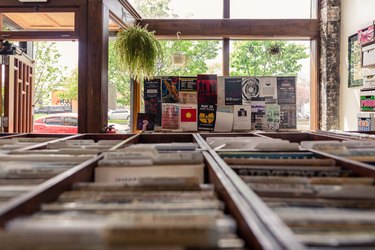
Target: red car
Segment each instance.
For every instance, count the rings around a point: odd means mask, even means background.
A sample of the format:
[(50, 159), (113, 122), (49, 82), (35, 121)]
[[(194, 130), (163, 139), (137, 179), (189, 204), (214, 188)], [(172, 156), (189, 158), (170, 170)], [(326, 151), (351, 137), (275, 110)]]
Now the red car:
[(78, 133), (78, 115), (75, 113), (62, 113), (58, 114), (48, 115), (34, 120), (33, 132), (36, 133), (67, 133), (71, 134)]

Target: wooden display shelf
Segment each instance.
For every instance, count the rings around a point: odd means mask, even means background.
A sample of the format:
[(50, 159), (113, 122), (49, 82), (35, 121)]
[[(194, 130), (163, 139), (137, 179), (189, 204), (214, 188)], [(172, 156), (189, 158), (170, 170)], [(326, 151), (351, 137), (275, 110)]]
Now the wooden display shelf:
[[(205, 134), (204, 136), (200, 135), (201, 143), (206, 145), (209, 149), (208, 152), (217, 163), (221, 170), (237, 189), (240, 194), (246, 201), (249, 208), (248, 213), (255, 214), (257, 215), (261, 222), (275, 238), (284, 249), (303, 249), (306, 247), (301, 245), (292, 231), (265, 203), (240, 177), (219, 155), (219, 154), (208, 145), (206, 141), (207, 137), (216, 137), (216, 134), (208, 135)], [(314, 150), (307, 150), (308, 152), (312, 152), (324, 159), (333, 159), (337, 166), (341, 166), (352, 171), (355, 174), (360, 177), (370, 177), (375, 179), (375, 167), (367, 164), (351, 160)], [(298, 132), (294, 133), (266, 133), (258, 134), (269, 138), (278, 138), (291, 141), (289, 142), (299, 142), (309, 140), (343, 140), (348, 138), (337, 137), (333, 134), (325, 135), (310, 133), (302, 133)], [(268, 153), (274, 153), (279, 151), (273, 151)], [(259, 152), (268, 152), (266, 151), (256, 151)], [(230, 137), (230, 133), (226, 136)]]
[[(260, 204), (254, 203), (250, 204), (243, 195), (238, 192), (238, 188), (228, 177), (216, 160), (207, 152), (203, 149), (208, 149), (207, 144), (196, 134), (139, 134), (130, 136), (125, 141), (124, 145), (140, 143), (158, 143), (181, 142), (193, 142), (198, 143), (202, 152), (206, 166), (205, 177), (206, 183), (214, 184), (215, 190), (218, 196), (225, 205), (225, 211), (235, 219), (239, 236), (243, 238), (248, 248), (253, 249), (303, 249), (303, 246), (297, 242), (288, 234), (282, 231), (278, 232), (285, 238), (282, 242), (274, 234), (273, 230), (269, 230), (269, 225), (263, 221), (265, 217), (272, 219), (272, 213), (264, 207), (253, 209), (253, 207)], [(0, 209), (0, 226), (4, 227), (7, 222), (17, 217), (32, 214), (40, 209), (41, 204), (51, 202), (56, 200), (60, 194), (71, 189), (72, 185), (77, 182), (92, 182), (94, 178), (94, 170), (102, 156), (98, 155), (60, 174), (41, 184), (34, 190), (8, 202), (4, 207)], [(90, 139), (100, 138), (103, 139), (102, 135), (84, 135), (83, 138)], [(261, 217), (257, 212), (263, 211)]]

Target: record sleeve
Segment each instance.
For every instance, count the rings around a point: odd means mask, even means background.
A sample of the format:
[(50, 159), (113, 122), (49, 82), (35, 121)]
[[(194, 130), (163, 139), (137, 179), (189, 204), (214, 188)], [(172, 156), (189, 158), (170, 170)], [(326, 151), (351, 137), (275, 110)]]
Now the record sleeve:
[(141, 131), (152, 130), (150, 131), (154, 130), (155, 120), (155, 115), (150, 113), (138, 113), (137, 118), (137, 130), (143, 130)]
[(254, 77), (250, 77), (248, 78), (242, 78), (242, 104), (245, 105), (251, 105), (251, 101), (253, 100), (257, 100), (258, 97), (261, 97), (259, 96), (260, 88), (259, 83), (259, 79)]
[(201, 105), (213, 104), (216, 105), (217, 103), (217, 75), (198, 75), (197, 78), (198, 99), (198, 104)]
[(216, 105), (199, 105), (198, 118), (198, 130), (200, 130), (213, 131), (215, 126), (216, 116)]
[(294, 77), (277, 77), (277, 88), (278, 104), (296, 104), (296, 78)]
[(180, 109), (179, 104), (175, 104), (163, 103), (162, 106), (162, 128), (165, 129), (178, 129), (179, 127), (179, 121)]
[(226, 78), (224, 79), (225, 83), (225, 105), (242, 105), (242, 78)]
[(179, 101), (179, 92), (180, 90), (179, 77), (175, 76), (171, 76), (167, 77), (163, 77), (162, 80), (162, 103), (178, 103)]

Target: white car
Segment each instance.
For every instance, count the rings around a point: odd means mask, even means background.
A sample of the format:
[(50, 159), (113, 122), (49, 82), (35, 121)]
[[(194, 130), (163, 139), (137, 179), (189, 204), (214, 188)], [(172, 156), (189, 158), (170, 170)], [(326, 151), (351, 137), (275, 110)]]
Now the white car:
[(119, 109), (111, 111), (108, 115), (109, 120), (129, 120), (130, 116), (130, 111), (127, 109)]

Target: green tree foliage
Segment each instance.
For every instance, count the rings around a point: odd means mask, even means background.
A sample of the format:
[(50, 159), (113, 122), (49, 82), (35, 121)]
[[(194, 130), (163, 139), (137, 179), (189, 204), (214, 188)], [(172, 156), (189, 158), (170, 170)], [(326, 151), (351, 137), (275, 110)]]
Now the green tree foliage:
[(177, 17), (177, 15), (173, 13), (171, 9), (169, 8), (170, 0), (132, 0), (131, 2), (135, 9), (139, 11), (139, 13), (143, 18), (147, 18), (151, 19), (156, 18), (168, 18), (172, 17), (172, 18)]
[[(199, 74), (205, 73), (209, 73), (209, 68), (206, 62), (208, 60), (215, 59), (218, 55), (220, 45), (219, 41), (209, 41), (205, 40), (199, 41), (177, 40), (175, 41), (161, 41), (161, 44), (163, 52), (163, 57), (157, 62), (156, 75), (162, 76), (166, 75), (193, 76)], [(187, 61), (184, 67), (174, 67), (172, 64), (172, 55), (176, 53), (181, 53), (187, 55)]]
[(74, 100), (78, 100), (78, 68), (77, 66), (66, 79), (63, 85), (61, 86), (65, 89), (64, 90), (59, 96), (60, 98), (65, 99)]
[(110, 41), (109, 43), (109, 47), (108, 54), (109, 52), (108, 63), (108, 67), (109, 75), (108, 73), (109, 82), (115, 85), (116, 86), (117, 92), (119, 95), (116, 101), (123, 106), (127, 106), (130, 105), (130, 78), (129, 76), (124, 74), (122, 70), (120, 69), (120, 65), (118, 56), (116, 54), (115, 45), (115, 41)]
[[(231, 58), (231, 75), (238, 76), (242, 75), (245, 76), (272, 76), (295, 75), (301, 70), (302, 66), (299, 62), (300, 59), (303, 59), (308, 57), (305, 46), (285, 41), (235, 41)], [(271, 47), (275, 46), (275, 45), (279, 47), (280, 53), (276, 55), (272, 55), (269, 51)]]
[(61, 55), (57, 50), (55, 42), (34, 42), (35, 68), (35, 80), (34, 78), (35, 92), (34, 105), (41, 102), (44, 106), (44, 100), (49, 100), (50, 95), (52, 91), (60, 86), (65, 80), (64, 72), (66, 69), (66, 67), (61, 67), (58, 62)]

